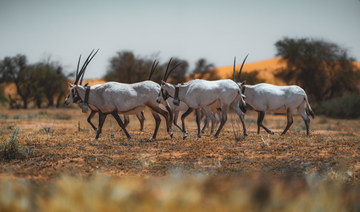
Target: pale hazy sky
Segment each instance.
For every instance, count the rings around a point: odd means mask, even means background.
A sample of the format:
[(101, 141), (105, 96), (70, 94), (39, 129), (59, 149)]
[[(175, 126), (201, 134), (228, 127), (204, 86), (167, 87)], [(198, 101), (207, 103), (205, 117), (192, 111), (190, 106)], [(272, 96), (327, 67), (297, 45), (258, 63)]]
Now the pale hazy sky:
[(101, 0), (83, 0), (79, 1), (71, 0), (0, 0), (0, 59), (21, 53), (27, 56), (29, 63), (33, 63), (43, 60), (49, 56), (62, 64), (67, 72), (73, 71), (76, 67), (79, 54), (86, 56), (93, 49), (101, 48), (99, 52), (89, 66), (85, 78), (95, 78), (102, 77), (105, 73), (109, 63), (109, 59), (119, 51), (126, 50), (132, 51), (137, 55), (146, 56), (152, 59), (154, 54), (163, 63), (173, 56), (188, 60), (191, 65), (200, 58), (204, 58), (218, 66), (231, 65), (234, 56), (241, 58), (250, 53), (249, 57), (247, 62), (254, 62), (275, 57), (276, 51), (274, 43), (284, 37), (299, 38), (307, 37), (325, 40), (336, 43), (348, 49), (350, 54), (360, 61), (360, 0), (354, 0), (215, 0), (150, 0), (116, 0), (111, 1)]

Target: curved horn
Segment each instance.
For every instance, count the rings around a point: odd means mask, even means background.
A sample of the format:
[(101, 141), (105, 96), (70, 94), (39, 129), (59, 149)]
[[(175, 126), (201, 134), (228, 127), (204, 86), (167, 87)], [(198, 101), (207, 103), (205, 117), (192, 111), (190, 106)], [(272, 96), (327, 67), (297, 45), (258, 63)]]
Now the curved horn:
[(249, 54), (247, 54), (242, 63), (241, 67), (239, 71), (238, 77), (238, 81), (240, 82), (240, 78), (243, 67), (246, 60)]
[(170, 65), (173, 58), (170, 58), (170, 59), (167, 66), (163, 79), (163, 81), (165, 81), (166, 82), (168, 70)]
[(169, 77), (173, 70), (175, 70), (179, 65), (180, 67), (181, 63), (177, 63), (170, 71), (169, 70), (167, 75), (166, 78), (165, 82), (166, 81), (168, 77)]
[(91, 52), (85, 61), (82, 67), (79, 72), (78, 76), (75, 82), (76, 85), (79, 81), (80, 79), (80, 84), (81, 86), (82, 82), (85, 72), (86, 69), (91, 60), (92, 60), (99, 50), (99, 48), (93, 55), (94, 50), (91, 51)]
[(75, 77), (76, 81), (78, 79), (79, 71), (79, 67), (81, 59), (81, 53), (78, 60), (78, 62), (76, 72), (76, 79)]
[(236, 69), (235, 71), (236, 60), (236, 56), (234, 56), (234, 60), (233, 71), (233, 81), (235, 81), (235, 75)]
[(150, 73), (148, 80), (150, 80), (154, 72), (157, 67), (159, 62), (155, 60), (154, 61), (151, 68)]

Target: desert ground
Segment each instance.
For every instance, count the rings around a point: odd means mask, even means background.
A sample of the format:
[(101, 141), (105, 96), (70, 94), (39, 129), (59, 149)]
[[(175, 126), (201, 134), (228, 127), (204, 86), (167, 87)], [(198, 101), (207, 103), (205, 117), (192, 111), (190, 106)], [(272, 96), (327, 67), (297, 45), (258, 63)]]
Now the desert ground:
[[(249, 136), (244, 138), (238, 117), (232, 113), (218, 139), (210, 135), (208, 130), (197, 142), (195, 117), (191, 115), (187, 121), (189, 136), (183, 141), (181, 132), (173, 127), (173, 139), (166, 132), (163, 119), (156, 141), (147, 142), (153, 133), (154, 121), (149, 111), (145, 111), (146, 120), (144, 130), (139, 132), (140, 125), (136, 117), (132, 116), (128, 128), (133, 140), (128, 141), (114, 119), (109, 116), (104, 125), (102, 135), (98, 141), (93, 141), (95, 133), (86, 120), (88, 114), (83, 114), (79, 108), (71, 107), (60, 109), (0, 110), (0, 140), (3, 148), (17, 130), (18, 149), (23, 155), (2, 155), (0, 162), (0, 210), (24, 209), (17, 203), (16, 191), (30, 203), (25, 209), (38, 210), (50, 207), (64, 209), (65, 205), (57, 203), (60, 199), (78, 204), (87, 205), (70, 195), (79, 195), (89, 201), (97, 195), (101, 197), (103, 192), (125, 186), (128, 192), (126, 197), (131, 199), (132, 195), (140, 195), (140, 201), (167, 201), (164, 189), (172, 189), (172, 206), (150, 206), (149, 211), (162, 209), (169, 210), (174, 206), (177, 209), (207, 210), (206, 203), (202, 202), (211, 194), (213, 207), (219, 211), (237, 209), (253, 209), (265, 204), (278, 211), (291, 207), (304, 196), (311, 202), (315, 199), (325, 199), (326, 204), (335, 204), (332, 199), (340, 196), (341, 201), (336, 203), (335, 209), (359, 209), (360, 155), (360, 121), (336, 119), (319, 116), (312, 120), (310, 136), (306, 136), (303, 120), (299, 117), (295, 117), (294, 123), (286, 135), (280, 135), (286, 124), (286, 116), (266, 114), (264, 124), (276, 133), (270, 136), (263, 130), (257, 135), (256, 112), (250, 110), (245, 117)], [(14, 205), (5, 204), (3, 188), (14, 188)], [(88, 197), (83, 193), (74, 193), (73, 187), (81, 190), (94, 189), (94, 196)], [(235, 192), (243, 198), (243, 205), (231, 198), (223, 199)], [(145, 209), (133, 199), (129, 211), (141, 210)], [(318, 183), (321, 187), (318, 197), (311, 193)], [(38, 192), (35, 201), (29, 196), (34, 190)], [(313, 208), (314, 204), (304, 204), (300, 209)], [(261, 203), (262, 198), (269, 199), (269, 203)], [(329, 186), (327, 183), (341, 185), (341, 189), (337, 186)], [(283, 202), (277, 199), (278, 197), (288, 199)], [(97, 126), (97, 114), (93, 120)], [(188, 200), (182, 195), (191, 195)], [(151, 192), (160, 193), (154, 197)], [(255, 199), (255, 203), (245, 198)], [(278, 205), (276, 200), (283, 203)], [(121, 207), (117, 203), (115, 208)], [(185, 201), (184, 205), (178, 202)]]

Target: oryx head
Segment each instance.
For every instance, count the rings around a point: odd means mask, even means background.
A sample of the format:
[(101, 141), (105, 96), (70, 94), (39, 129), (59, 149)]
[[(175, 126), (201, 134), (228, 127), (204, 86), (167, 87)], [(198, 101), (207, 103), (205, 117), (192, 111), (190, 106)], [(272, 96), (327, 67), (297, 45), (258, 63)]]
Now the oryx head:
[(248, 54), (247, 54), (243, 61), (239, 71), (237, 79), (236, 78), (236, 72), (235, 68), (236, 64), (236, 57), (234, 57), (233, 74), (233, 81), (234, 81), (238, 84), (240, 91), (241, 95), (240, 96), (241, 99), (239, 107), (245, 114), (246, 110), (246, 104), (244, 100), (247, 97), (244, 94), (244, 90), (245, 80), (242, 84), (240, 81), (241, 73), (245, 62), (248, 56)]
[(169, 94), (174, 92), (171, 91), (174, 90), (175, 90), (175, 86), (171, 84), (166, 82), (169, 76), (174, 69), (177, 69), (175, 68), (181, 64), (179, 63), (174, 66), (174, 67), (169, 70), (170, 65), (172, 61), (172, 59), (171, 57), (168, 64), (162, 81), (161, 82), (161, 88), (159, 93), (157, 99), (156, 98), (157, 103), (160, 103), (167, 100), (170, 97), (174, 98), (174, 96)]
[(79, 69), (80, 62), (81, 58), (81, 55), (80, 55), (77, 66), (75, 83), (73, 84), (69, 83), (69, 85), (71, 88), (70, 92), (68, 96), (65, 100), (65, 104), (68, 105), (72, 103), (77, 103), (80, 101), (82, 101), (82, 99), (81, 99), (78, 91), (80, 87), (84, 87), (82, 85), (83, 78), (87, 67), (90, 62), (96, 54), (99, 51), (97, 50), (94, 54), (94, 49), (89, 55), (83, 64), (80, 70)]

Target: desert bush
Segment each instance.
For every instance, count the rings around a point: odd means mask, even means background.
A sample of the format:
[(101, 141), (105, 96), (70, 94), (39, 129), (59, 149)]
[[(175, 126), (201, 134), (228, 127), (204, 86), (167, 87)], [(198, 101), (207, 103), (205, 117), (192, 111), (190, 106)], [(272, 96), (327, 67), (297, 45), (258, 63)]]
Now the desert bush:
[(321, 102), (319, 104), (314, 106), (315, 113), (318, 114), (322, 114), (330, 117), (339, 118), (356, 118), (360, 117), (360, 95), (358, 94), (348, 94), (346, 95)]
[(23, 146), (19, 145), (19, 138), (18, 140), (19, 129), (17, 128), (15, 128), (12, 134), (10, 139), (8, 140), (6, 144), (2, 145), (0, 145), (0, 160), (7, 160), (7, 161), (15, 159), (23, 159), (27, 157), (29, 151), (25, 148)]

